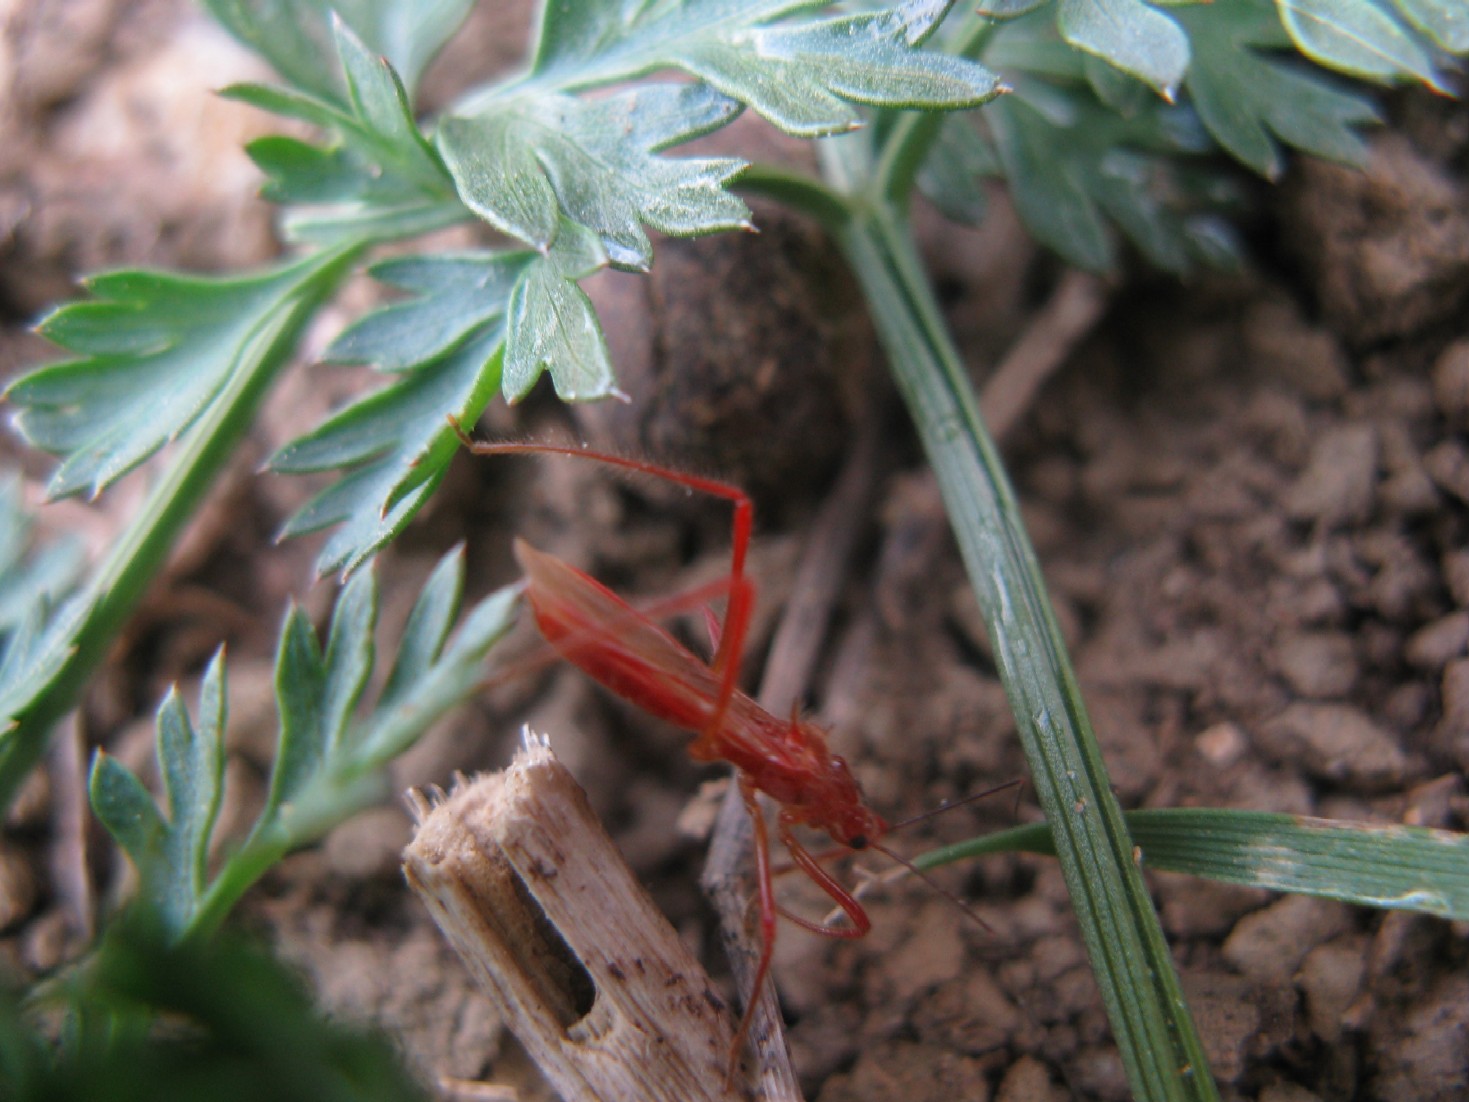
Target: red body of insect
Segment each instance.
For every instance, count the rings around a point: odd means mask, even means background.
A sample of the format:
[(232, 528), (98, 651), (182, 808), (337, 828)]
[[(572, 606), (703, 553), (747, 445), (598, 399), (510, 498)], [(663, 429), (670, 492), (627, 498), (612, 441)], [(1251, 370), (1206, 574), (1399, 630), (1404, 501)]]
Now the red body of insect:
[(714, 659), (707, 663), (687, 649), (667, 631), (588, 575), (518, 539), (513, 549), (528, 581), (528, 596), (539, 630), (559, 653), (605, 687), (652, 715), (697, 735), (689, 751), (696, 760), (726, 760), (736, 768), (742, 793), (754, 821), (763, 944), (750, 999), (736, 1037), (735, 1054), (748, 1030), (752, 1006), (770, 966), (778, 910), (773, 895), (767, 831), (754, 794), (759, 791), (779, 803), (778, 834), (795, 864), (818, 884), (850, 918), (851, 927), (827, 927), (787, 914), (799, 925), (828, 936), (859, 938), (871, 928), (863, 908), (799, 842), (792, 829), (802, 825), (827, 832), (838, 845), (858, 850), (874, 845), (887, 830), (885, 821), (865, 806), (861, 791), (845, 760), (829, 751), (823, 730), (794, 714), (782, 720), (736, 688), (739, 657), (754, 600), (754, 587), (742, 572), (753, 521), (750, 497), (735, 486), (620, 457), (549, 445), (468, 443), (476, 455), (545, 452), (589, 458), (648, 474), (731, 501), (734, 507), (731, 573), (725, 585), (728, 601)]

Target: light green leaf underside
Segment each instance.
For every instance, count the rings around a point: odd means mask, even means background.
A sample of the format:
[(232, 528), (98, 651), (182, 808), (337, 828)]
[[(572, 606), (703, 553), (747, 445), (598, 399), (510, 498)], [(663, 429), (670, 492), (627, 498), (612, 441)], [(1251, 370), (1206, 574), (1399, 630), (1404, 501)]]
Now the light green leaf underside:
[(1059, 0), (1057, 20), (1063, 38), (1074, 46), (1096, 56), (1153, 87), (1164, 98), (1171, 101), (1189, 65), (1190, 50), (1188, 37), (1174, 20), (1139, 0)]
[[(1455, 920), (1469, 919), (1469, 834), (1413, 827), (1352, 823), (1266, 812), (1193, 808), (1132, 811), (1124, 815), (1140, 861), (1147, 867), (1271, 890), (1314, 895), (1377, 908), (1413, 910)], [(989, 853), (1020, 851), (1051, 854), (1050, 832), (1044, 824), (1034, 824), (922, 854), (915, 863), (924, 869)]]
[(515, 101), (477, 117), (445, 119), (438, 132), (439, 147), (466, 205), (497, 228), (544, 252), (551, 246), (564, 218), (595, 233), (612, 264), (631, 270), (647, 270), (653, 257), (643, 223), (670, 235), (683, 236), (749, 227), (749, 213), (743, 202), (724, 189), (745, 163), (734, 158), (675, 158), (659, 156), (657, 151), (718, 127), (732, 117), (736, 105), (703, 85), (652, 84), (591, 101), (556, 95)]
[(1301, 51), (1318, 62), (1343, 72), (1376, 81), (1416, 80), (1442, 91), (1448, 91), (1435, 71), (1430, 52), (1415, 33), (1373, 0), (1274, 0), (1282, 22)]

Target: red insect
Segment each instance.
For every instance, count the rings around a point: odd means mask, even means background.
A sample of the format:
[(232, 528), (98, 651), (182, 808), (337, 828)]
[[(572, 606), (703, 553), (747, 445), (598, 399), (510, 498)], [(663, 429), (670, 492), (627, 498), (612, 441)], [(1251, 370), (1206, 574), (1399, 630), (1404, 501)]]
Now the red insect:
[[(867, 806), (846, 761), (829, 750), (823, 730), (796, 714), (779, 719), (737, 688), (740, 656), (755, 598), (755, 587), (743, 571), (753, 523), (753, 504), (745, 492), (728, 483), (693, 476), (637, 460), (555, 445), (475, 442), (464, 439), (474, 455), (549, 453), (587, 458), (647, 474), (730, 501), (734, 506), (731, 572), (718, 588), (728, 593), (723, 625), (710, 624), (718, 632), (714, 658), (707, 664), (657, 624), (588, 575), (518, 539), (513, 551), (528, 580), (528, 596), (537, 625), (547, 640), (565, 658), (607, 688), (652, 715), (695, 734), (689, 753), (700, 761), (725, 760), (736, 768), (740, 790), (754, 822), (762, 945), (750, 999), (736, 1034), (732, 1063), (750, 1026), (753, 1005), (771, 964), (778, 912), (815, 933), (853, 939), (866, 935), (872, 924), (860, 904), (795, 837), (795, 826), (825, 830), (839, 846), (852, 850), (875, 848), (889, 826)], [(755, 797), (758, 791), (780, 804), (776, 833), (796, 866), (822, 888), (850, 919), (851, 926), (827, 927), (778, 910), (774, 899), (767, 827)]]

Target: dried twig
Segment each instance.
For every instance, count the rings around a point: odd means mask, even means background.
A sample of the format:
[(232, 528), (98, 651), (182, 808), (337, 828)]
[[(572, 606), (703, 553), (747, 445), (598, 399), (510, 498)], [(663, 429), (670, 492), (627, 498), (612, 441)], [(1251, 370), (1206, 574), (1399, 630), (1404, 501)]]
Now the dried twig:
[(1061, 366), (1079, 341), (1088, 333), (1104, 311), (1107, 299), (1104, 285), (1095, 276), (1073, 271), (1068, 273), (984, 386), (979, 401), (984, 420), (994, 439), (1001, 442), (1029, 408), (1044, 382)]
[[(869, 416), (859, 430), (855, 444), (834, 489), (815, 520), (770, 652), (758, 697), (762, 706), (775, 715), (786, 714), (810, 679), (847, 564), (866, 514), (863, 506), (873, 484), (878, 452), (878, 420)], [(747, 999), (762, 947), (748, 922), (752, 884), (749, 874), (753, 841), (752, 828), (740, 793), (733, 785), (720, 811), (701, 883), (720, 915), (726, 950), (741, 994)], [(759, 1001), (748, 1039), (758, 1067), (758, 1097), (773, 1102), (799, 1102), (801, 1095), (785, 1044), (781, 1018), (773, 983), (754, 995)]]
[(724, 1082), (733, 1036), (731, 1018), (710, 980), (641, 887), (596, 819), (581, 789), (551, 754), (544, 739), (527, 735), (525, 748), (506, 771), (458, 784), (450, 797), (433, 800), (419, 792), (410, 797), (420, 825), (405, 854), (405, 875), (478, 981), (493, 995), (507, 1023), (565, 1102), (731, 1102), (744, 1096)]

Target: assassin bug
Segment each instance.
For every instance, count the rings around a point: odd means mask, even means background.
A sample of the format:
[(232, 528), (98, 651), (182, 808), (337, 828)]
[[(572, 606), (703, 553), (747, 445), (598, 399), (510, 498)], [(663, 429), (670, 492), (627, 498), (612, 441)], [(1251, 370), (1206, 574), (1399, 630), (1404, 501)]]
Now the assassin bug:
[[(464, 444), (475, 455), (553, 454), (585, 458), (652, 476), (731, 502), (733, 509), (731, 569), (725, 581), (685, 598), (697, 604), (717, 591), (727, 595), (723, 623), (708, 614), (716, 651), (706, 663), (659, 625), (588, 575), (518, 539), (513, 550), (527, 580), (527, 595), (537, 626), (554, 650), (593, 679), (646, 712), (696, 735), (688, 752), (699, 761), (725, 760), (736, 768), (739, 789), (753, 821), (762, 947), (751, 990), (758, 994), (771, 964), (778, 914), (811, 931), (830, 937), (861, 938), (872, 926), (862, 906), (794, 835), (798, 826), (824, 831), (844, 850), (875, 849), (908, 866), (880, 842), (890, 826), (868, 807), (847, 762), (828, 749), (825, 732), (796, 711), (782, 720), (737, 688), (741, 652), (755, 600), (755, 587), (744, 571), (753, 524), (753, 502), (743, 490), (729, 483), (688, 474), (639, 460), (555, 444), (474, 442), (455, 425)], [(840, 927), (825, 926), (783, 911), (774, 900), (768, 829), (756, 798), (761, 792), (780, 805), (775, 832), (793, 862), (833, 900), (851, 923)], [(751, 1023), (755, 999), (752, 993), (738, 1028), (730, 1058), (732, 1068)]]

